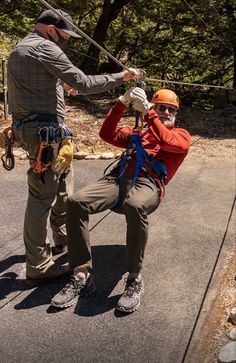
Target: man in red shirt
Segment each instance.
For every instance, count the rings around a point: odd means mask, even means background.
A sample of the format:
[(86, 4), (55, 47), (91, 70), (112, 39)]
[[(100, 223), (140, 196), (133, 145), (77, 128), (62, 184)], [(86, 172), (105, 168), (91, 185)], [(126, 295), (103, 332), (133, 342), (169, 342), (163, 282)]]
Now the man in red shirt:
[[(172, 90), (164, 89), (155, 92), (152, 98), (152, 103), (148, 102), (145, 92), (141, 88), (133, 87), (126, 92), (111, 109), (108, 113), (100, 131), (100, 137), (108, 143), (126, 150), (121, 160), (107, 175), (95, 182), (83, 188), (68, 199), (67, 206), (67, 219), (68, 251), (70, 267), (75, 270), (71, 279), (62, 290), (51, 300), (51, 305), (60, 308), (68, 307), (74, 304), (80, 296), (91, 292), (95, 289), (92, 275), (90, 271), (92, 267), (92, 261), (88, 227), (89, 215), (109, 209), (125, 214), (127, 224), (126, 245), (126, 266), (128, 274), (124, 294), (120, 297), (116, 309), (125, 312), (133, 312), (139, 307), (141, 295), (143, 290), (143, 281), (141, 275), (145, 249), (148, 237), (148, 215), (156, 210), (164, 193), (164, 187), (172, 178), (188, 153), (190, 142), (190, 135), (185, 129), (175, 127), (175, 120), (179, 107), (179, 101), (177, 95)], [(122, 127), (118, 125), (124, 112), (129, 106), (139, 112), (142, 120), (146, 123), (144, 127), (134, 130), (130, 127)]]

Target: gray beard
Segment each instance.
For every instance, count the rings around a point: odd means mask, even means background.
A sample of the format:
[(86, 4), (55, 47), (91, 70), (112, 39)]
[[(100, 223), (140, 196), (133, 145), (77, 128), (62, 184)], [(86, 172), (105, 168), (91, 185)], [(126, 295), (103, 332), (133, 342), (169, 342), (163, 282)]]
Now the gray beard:
[(173, 127), (175, 123), (175, 120), (165, 120), (161, 122), (163, 123), (163, 125), (167, 127)]

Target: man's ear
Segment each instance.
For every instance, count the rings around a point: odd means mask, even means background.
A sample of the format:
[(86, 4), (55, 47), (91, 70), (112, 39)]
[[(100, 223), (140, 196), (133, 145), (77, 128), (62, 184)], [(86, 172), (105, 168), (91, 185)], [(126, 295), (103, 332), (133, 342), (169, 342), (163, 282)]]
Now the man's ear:
[(49, 34), (55, 41), (56, 39), (54, 38), (58, 36), (57, 35), (54, 25), (50, 24), (48, 25), (47, 26), (47, 34)]

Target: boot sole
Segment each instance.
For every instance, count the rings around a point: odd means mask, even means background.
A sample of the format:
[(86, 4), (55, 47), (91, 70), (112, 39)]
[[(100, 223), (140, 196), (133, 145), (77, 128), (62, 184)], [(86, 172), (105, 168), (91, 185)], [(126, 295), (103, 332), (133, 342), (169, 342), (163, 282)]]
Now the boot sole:
[(140, 301), (135, 307), (128, 309), (130, 308), (126, 308), (122, 306), (117, 306), (116, 309), (117, 310), (121, 312), (127, 313), (131, 313), (137, 310), (140, 306)]
[(80, 299), (78, 298), (82, 295), (78, 296), (69, 302), (67, 303), (61, 304), (59, 305), (55, 303), (52, 300), (51, 303), (50, 305), (54, 307), (62, 309), (71, 307), (73, 305)]

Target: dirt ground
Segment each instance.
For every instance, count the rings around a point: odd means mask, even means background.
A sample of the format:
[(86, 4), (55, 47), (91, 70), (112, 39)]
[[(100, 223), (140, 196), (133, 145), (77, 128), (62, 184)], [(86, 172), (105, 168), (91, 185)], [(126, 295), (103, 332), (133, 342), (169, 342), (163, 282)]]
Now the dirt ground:
[[(179, 126), (187, 129), (190, 133), (192, 137), (192, 141), (190, 151), (188, 157), (193, 160), (206, 161), (235, 161), (236, 110), (236, 106), (230, 105), (223, 109), (194, 109), (183, 106), (178, 116)], [(74, 135), (75, 145), (76, 151), (82, 151), (90, 153), (99, 154), (103, 152), (111, 151), (115, 153), (120, 153), (120, 151), (100, 140), (98, 134), (104, 118), (112, 103), (109, 99), (103, 98), (96, 99), (91, 97), (84, 97), (78, 98), (76, 97), (72, 99), (67, 99), (66, 113), (65, 122)], [(212, 307), (210, 317), (202, 329), (201, 336), (203, 337), (199, 343), (199, 359), (197, 363), (212, 363), (216, 358), (216, 352), (219, 352), (221, 346), (227, 341), (229, 332), (232, 326), (227, 320), (227, 315), (232, 307), (236, 306), (235, 295), (235, 282), (234, 278), (235, 270), (235, 257), (230, 256), (227, 271), (224, 271), (217, 296)], [(3, 129), (10, 124), (11, 118), (4, 120), (3, 104), (0, 102), (0, 154), (4, 149), (4, 138), (2, 134)], [(123, 117), (121, 124), (134, 126), (134, 113), (131, 111)]]
[(210, 306), (209, 310), (205, 311), (205, 316), (204, 321), (200, 321), (200, 326), (198, 330), (198, 334), (195, 335), (195, 339), (192, 347), (191, 354), (188, 355), (187, 363), (216, 363), (218, 355), (222, 347), (229, 342), (229, 333), (234, 326), (230, 320), (229, 317), (231, 309), (236, 306), (236, 295), (235, 291), (236, 287), (235, 274), (235, 251), (227, 255), (221, 264), (220, 269), (214, 278), (217, 284), (215, 292), (215, 288), (208, 298), (208, 303)]
[[(190, 133), (192, 137), (192, 142), (188, 158), (205, 161), (210, 160), (218, 161), (216, 160), (235, 161), (235, 155), (236, 116), (236, 106), (228, 105), (226, 108), (209, 110), (203, 109), (194, 109), (187, 107), (182, 107), (178, 116), (179, 126), (187, 129)], [(68, 127), (70, 128), (74, 135), (76, 151), (83, 151), (97, 154), (107, 151), (112, 151), (119, 154), (120, 150), (111, 146), (100, 140), (98, 134), (102, 123), (108, 110), (113, 103), (107, 98), (93, 99), (90, 97), (79, 98), (75, 97), (72, 99), (67, 99), (66, 115), (65, 120)], [(10, 116), (7, 121), (3, 121), (3, 104), (0, 103), (0, 147), (4, 147), (4, 141), (1, 133), (4, 128), (10, 124)], [(121, 124), (134, 126), (134, 114), (131, 110), (123, 118)]]
[[(206, 110), (200, 109), (192, 109), (188, 107), (183, 107), (179, 113), (178, 118), (180, 127), (186, 128), (192, 136), (192, 142), (188, 158), (199, 160), (219, 160), (232, 161), (235, 157), (236, 114), (236, 107), (230, 105), (225, 109)], [(106, 99), (94, 100), (92, 101), (87, 99), (78, 105), (78, 101), (75, 99), (70, 102), (67, 107), (66, 122), (73, 132), (75, 136), (76, 145), (78, 150), (99, 153), (106, 151), (112, 151), (117, 152), (117, 148), (112, 147), (99, 139), (98, 134), (102, 123), (107, 112), (111, 106), (111, 102)], [(134, 126), (134, 114), (131, 110), (122, 120), (122, 124)]]

